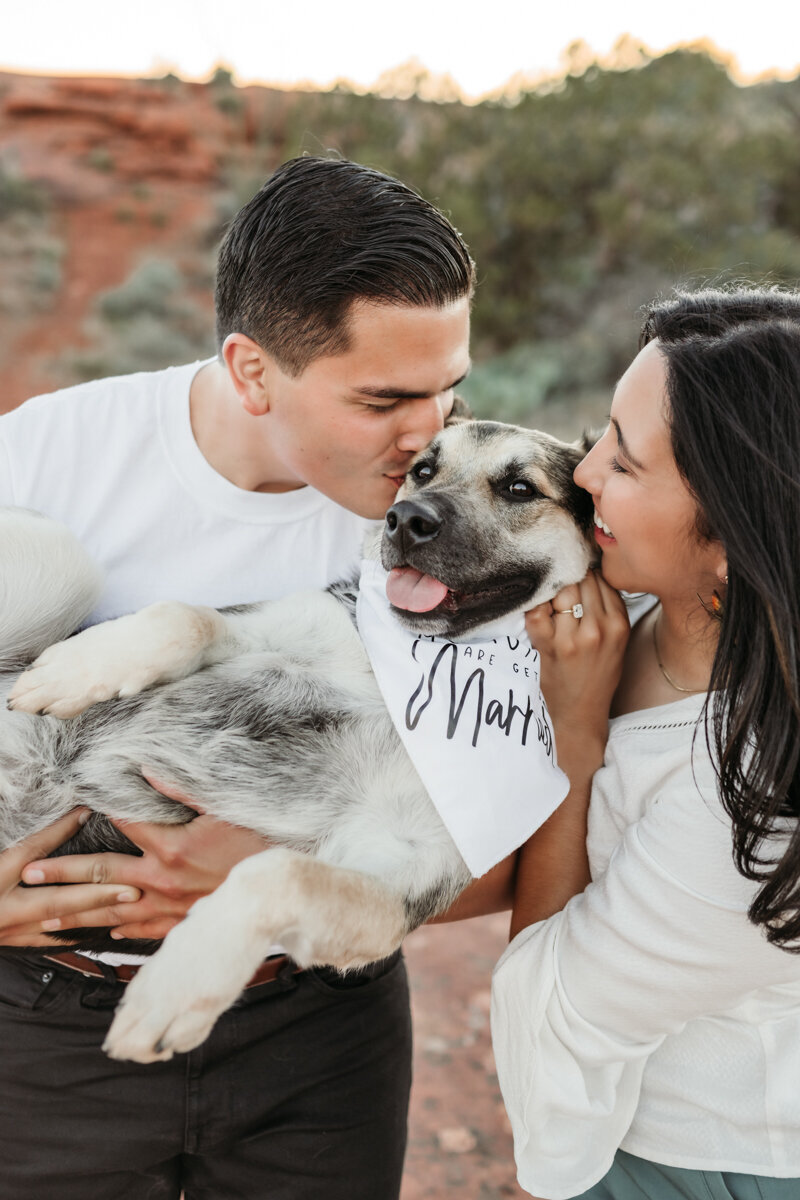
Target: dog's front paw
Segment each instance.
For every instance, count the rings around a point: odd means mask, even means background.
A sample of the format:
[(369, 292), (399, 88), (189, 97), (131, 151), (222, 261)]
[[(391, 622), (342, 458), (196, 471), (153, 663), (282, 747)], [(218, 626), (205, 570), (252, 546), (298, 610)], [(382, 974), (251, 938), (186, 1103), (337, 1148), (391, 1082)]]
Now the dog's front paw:
[(209, 938), (197, 910), (209, 905), (213, 897), (196, 902), (189, 917), (171, 931), (162, 947), (127, 986), (126, 994), (117, 1011), (103, 1047), (112, 1058), (146, 1063), (171, 1059), (174, 1054), (190, 1051), (207, 1038), (219, 1016), (233, 1004), (254, 973), (263, 955), (263, 946), (249, 943), (240, 930), (228, 930), (223, 940)]
[(134, 614), (88, 628), (72, 638), (49, 647), (17, 681), (8, 698), (8, 708), (31, 713), (45, 713), (61, 718), (76, 716), (96, 703), (117, 697), (133, 696), (160, 681), (180, 677), (194, 668), (204, 637), (208, 640), (204, 611), (175, 603), (160, 603)]
[(46, 649), (28, 670), (19, 677), (8, 697), (8, 708), (31, 713), (46, 713), (61, 718), (74, 717), (95, 703), (120, 695), (135, 693), (153, 682), (156, 672), (136, 661), (136, 653), (121, 633), (110, 626), (99, 626)]

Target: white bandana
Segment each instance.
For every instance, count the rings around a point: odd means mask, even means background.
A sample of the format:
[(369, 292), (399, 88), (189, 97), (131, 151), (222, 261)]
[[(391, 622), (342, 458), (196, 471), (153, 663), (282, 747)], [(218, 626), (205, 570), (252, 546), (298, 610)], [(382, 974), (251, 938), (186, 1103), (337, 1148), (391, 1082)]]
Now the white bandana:
[[(362, 561), (356, 621), (390, 716), (433, 803), (474, 878), (479, 877), (525, 842), (565, 798), (570, 783), (556, 764), (552, 726), (539, 687), (539, 656), (525, 636), (522, 615), (483, 627), (473, 639), (457, 641), (409, 632), (395, 618), (385, 592), (387, 573), (377, 562)], [(509, 636), (509, 625), (516, 621), (518, 628)], [(505, 632), (491, 636), (501, 624)]]

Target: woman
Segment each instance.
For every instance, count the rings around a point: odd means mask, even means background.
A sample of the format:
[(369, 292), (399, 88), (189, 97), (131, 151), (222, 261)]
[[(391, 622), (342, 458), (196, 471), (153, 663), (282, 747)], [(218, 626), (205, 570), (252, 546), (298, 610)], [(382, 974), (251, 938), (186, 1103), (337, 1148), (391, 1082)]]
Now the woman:
[[(648, 310), (640, 353), (616, 388), (608, 429), (574, 473), (594, 499), (602, 570), (529, 615), (528, 630), (542, 657), (543, 683), (556, 729), (559, 760), (572, 781), (570, 796), (522, 853), (511, 933), (518, 934), (496, 968), (492, 1028), (500, 1079), (512, 1122), (520, 1182), (530, 1193), (553, 1200), (660, 1200), (668, 1198), (787, 1200), (800, 1196), (800, 595), (800, 295), (755, 289), (682, 295)], [(630, 624), (615, 589), (649, 594), (634, 604)], [(590, 788), (587, 864), (583, 837)]]

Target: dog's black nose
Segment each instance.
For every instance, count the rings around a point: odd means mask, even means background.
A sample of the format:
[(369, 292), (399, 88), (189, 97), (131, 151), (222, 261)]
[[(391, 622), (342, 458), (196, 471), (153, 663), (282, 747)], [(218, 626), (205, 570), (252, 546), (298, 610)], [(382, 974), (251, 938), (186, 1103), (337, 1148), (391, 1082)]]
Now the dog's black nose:
[(404, 500), (393, 505), (386, 514), (386, 535), (391, 543), (405, 549), (410, 549), (436, 538), (442, 526), (442, 520), (432, 508), (415, 500)]

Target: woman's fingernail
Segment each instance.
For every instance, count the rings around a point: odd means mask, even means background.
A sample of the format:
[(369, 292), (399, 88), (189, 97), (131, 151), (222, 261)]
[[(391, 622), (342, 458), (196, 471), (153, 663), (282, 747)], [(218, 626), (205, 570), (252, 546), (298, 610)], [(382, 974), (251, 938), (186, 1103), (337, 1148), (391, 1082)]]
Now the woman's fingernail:
[(62, 919), (54, 918), (42, 921), (41, 928), (46, 931), (58, 929), (62, 927)]
[(110, 933), (110, 937), (115, 940), (122, 940), (124, 936), (123, 934), (113, 929)]
[(133, 889), (125, 889), (117, 894), (117, 900), (121, 902), (130, 902), (138, 899), (138, 892)]
[(23, 872), (22, 877), (24, 882), (30, 884), (39, 884), (43, 883), (45, 879), (45, 875), (43, 871), (38, 869), (31, 869), (26, 867)]
[(79, 821), (80, 825), (85, 825), (88, 821), (92, 814), (90, 810), (86, 810), (79, 815)]

